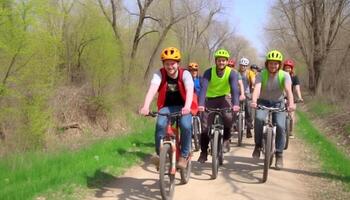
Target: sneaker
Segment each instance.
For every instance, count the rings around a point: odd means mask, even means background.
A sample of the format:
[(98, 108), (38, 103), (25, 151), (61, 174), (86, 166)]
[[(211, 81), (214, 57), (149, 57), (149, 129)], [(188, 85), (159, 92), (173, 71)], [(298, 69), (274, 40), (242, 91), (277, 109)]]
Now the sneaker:
[(277, 170), (281, 170), (283, 167), (283, 154), (279, 152), (276, 152), (275, 156), (276, 158), (275, 167)]
[(207, 161), (207, 154), (208, 156), (207, 152), (201, 152), (199, 158), (198, 157), (198, 162), (203, 163), (206, 161)]
[(155, 155), (151, 157), (151, 163), (154, 164), (158, 172), (159, 170), (159, 156)]
[(225, 140), (223, 143), (223, 152), (226, 153), (230, 151), (230, 141), (229, 140)]
[(252, 157), (255, 158), (260, 158), (260, 156), (261, 148), (256, 146), (255, 146), (254, 150), (252, 154)]
[(252, 138), (251, 128), (250, 130), (248, 127), (246, 135), (247, 138)]
[(185, 169), (187, 166), (187, 159), (181, 156), (178, 161), (177, 163), (177, 167), (181, 169)]

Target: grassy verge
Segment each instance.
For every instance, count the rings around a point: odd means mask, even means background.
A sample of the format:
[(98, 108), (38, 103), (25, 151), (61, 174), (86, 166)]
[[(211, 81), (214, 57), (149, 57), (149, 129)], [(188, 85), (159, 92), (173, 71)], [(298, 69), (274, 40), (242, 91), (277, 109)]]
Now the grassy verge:
[(303, 138), (313, 149), (317, 153), (318, 153), (321, 160), (321, 166), (325, 176), (332, 179), (336, 179), (341, 181), (346, 184), (346, 188), (350, 191), (350, 161), (344, 153), (337, 149), (336, 145), (331, 142), (313, 126), (313, 125), (306, 114), (300, 111), (297, 112), (298, 117), (297, 130), (297, 134)]
[(309, 112), (310, 112), (315, 115), (322, 118), (328, 116), (328, 115), (338, 111), (339, 110), (336, 105), (331, 104), (323, 101), (318, 100), (314, 100), (309, 103)]
[(113, 139), (99, 141), (94, 144), (79, 150), (73, 152), (63, 151), (55, 153), (31, 152), (19, 155), (12, 155), (0, 161), (0, 196), (2, 200), (31, 199), (40, 194), (60, 190), (64, 193), (73, 193), (74, 188), (86, 188), (92, 185), (96, 186), (103, 181), (107, 181), (111, 177), (119, 175), (127, 168), (139, 161), (154, 149), (154, 142), (153, 125), (146, 121), (138, 122), (140, 125), (138, 130), (132, 133)]

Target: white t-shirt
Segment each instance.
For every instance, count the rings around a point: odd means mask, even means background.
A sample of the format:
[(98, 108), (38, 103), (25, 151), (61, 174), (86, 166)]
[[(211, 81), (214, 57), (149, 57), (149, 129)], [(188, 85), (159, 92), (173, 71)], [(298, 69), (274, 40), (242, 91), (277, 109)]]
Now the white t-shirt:
[[(183, 80), (185, 88), (191, 87), (191, 86), (193, 87), (194, 86), (194, 82), (193, 81), (192, 76), (189, 71), (185, 70), (184, 69), (183, 76)], [(151, 81), (151, 84), (154, 84), (158, 86), (160, 85), (162, 80), (162, 76), (160, 70), (158, 70), (158, 71), (154, 73)]]

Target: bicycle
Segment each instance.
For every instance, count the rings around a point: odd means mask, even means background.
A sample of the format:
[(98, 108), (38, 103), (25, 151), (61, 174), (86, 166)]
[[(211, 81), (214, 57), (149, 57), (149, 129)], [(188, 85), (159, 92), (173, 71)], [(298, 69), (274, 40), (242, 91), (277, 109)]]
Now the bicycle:
[(230, 108), (205, 108), (205, 111), (209, 113), (210, 116), (210, 114), (214, 114), (214, 119), (209, 130), (210, 146), (210, 150), (212, 158), (212, 179), (216, 179), (217, 178), (219, 165), (223, 165), (223, 148), (222, 150), (223, 142), (224, 128), (222, 112), (230, 112), (233, 110)]
[[(158, 112), (150, 112), (149, 116), (155, 117), (159, 115), (166, 116), (168, 120), (167, 125), (166, 132), (165, 136), (161, 140), (160, 145), (159, 168), (159, 172), (160, 188), (162, 199), (172, 199), (174, 194), (175, 184), (175, 176), (177, 169), (176, 164), (180, 156), (180, 145), (179, 122), (181, 116), (182, 116), (181, 112), (176, 112), (167, 114), (163, 114)], [(180, 169), (181, 183), (183, 184), (187, 184), (189, 180), (192, 166), (191, 159), (192, 155), (190, 153), (187, 159), (187, 167), (184, 169)]]
[(193, 116), (192, 119), (192, 128), (193, 132), (192, 134), (194, 149), (195, 151), (199, 151), (200, 149), (200, 142), (201, 126), (201, 121), (199, 116)]
[[(286, 121), (285, 126), (286, 128), (285, 132), (286, 130), (286, 140), (284, 150), (287, 150), (289, 145), (289, 138), (294, 127), (294, 122), (292, 118), (292, 113), (290, 112), (289, 111), (286, 117)], [(300, 100), (296, 100), (296, 101), (293, 102), (295, 103), (301, 103), (304, 101)]]
[(262, 180), (263, 184), (267, 180), (268, 176), (268, 171), (272, 163), (274, 154), (275, 152), (275, 144), (276, 130), (276, 126), (272, 121), (272, 114), (276, 112), (285, 112), (287, 108), (279, 108), (267, 107), (262, 105), (258, 105), (257, 108), (258, 109), (264, 110), (268, 110), (268, 116), (265, 124), (263, 127), (262, 147), (261, 151), (263, 152), (264, 156), (264, 163), (263, 178)]
[(241, 111), (237, 112), (237, 119), (236, 124), (237, 122), (238, 140), (238, 146), (241, 146), (245, 130), (246, 129), (245, 124), (245, 101), (240, 101), (240, 110)]

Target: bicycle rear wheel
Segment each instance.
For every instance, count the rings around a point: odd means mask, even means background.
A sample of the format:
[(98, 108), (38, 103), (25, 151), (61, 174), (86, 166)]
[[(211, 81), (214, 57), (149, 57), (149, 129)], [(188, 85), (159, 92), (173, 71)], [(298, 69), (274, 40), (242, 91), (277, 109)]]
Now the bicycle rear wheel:
[(175, 174), (171, 174), (172, 162), (171, 163), (172, 157), (172, 149), (170, 144), (164, 144), (160, 152), (160, 163), (159, 170), (160, 188), (162, 199), (172, 199), (174, 193), (175, 183)]
[(284, 150), (287, 150), (289, 145), (289, 139), (291, 128), (291, 118), (288, 116), (287, 115), (285, 126), (285, 139), (286, 137), (285, 143)]
[(218, 150), (219, 138), (219, 132), (216, 130), (215, 130), (211, 139), (211, 144), (212, 162), (212, 179), (216, 179), (218, 174), (219, 160)]
[(193, 134), (192, 132), (193, 136), (194, 150), (197, 151), (201, 150), (200, 149), (200, 140), (199, 142), (200, 134), (200, 122), (198, 118), (199, 117), (194, 117), (193, 120)]
[(262, 182), (265, 183), (268, 177), (268, 171), (271, 163), (271, 159), (272, 153), (271, 155), (272, 141), (272, 130), (269, 128), (267, 128), (266, 138), (264, 142), (265, 142), (264, 157), (264, 164), (263, 177)]
[(190, 178), (192, 165), (191, 158), (191, 154), (188, 159), (187, 167), (185, 169), (181, 169), (180, 171), (181, 181), (182, 184), (187, 184)]

